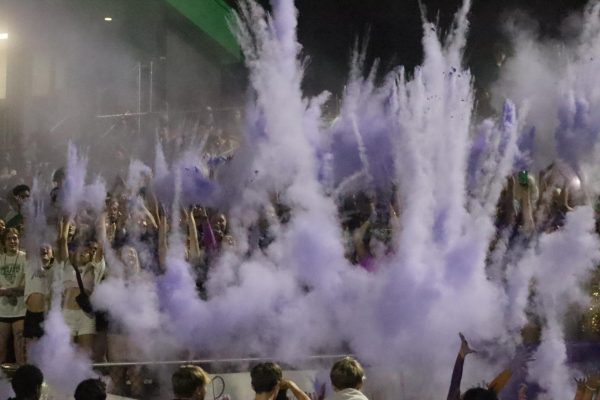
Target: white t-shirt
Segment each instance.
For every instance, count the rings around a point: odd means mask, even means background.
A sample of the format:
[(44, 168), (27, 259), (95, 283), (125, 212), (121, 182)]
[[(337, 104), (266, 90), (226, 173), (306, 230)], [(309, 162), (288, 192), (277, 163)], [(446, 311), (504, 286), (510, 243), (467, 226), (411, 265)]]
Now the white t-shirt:
[(35, 293), (39, 293), (45, 296), (46, 309), (49, 310), (52, 292), (52, 287), (55, 277), (55, 272), (63, 266), (55, 262), (51, 268), (47, 269), (43, 268), (41, 265), (33, 266), (30, 265), (26, 270), (25, 275), (25, 287), (24, 298), (26, 302), (29, 295)]
[[(23, 288), (25, 284), (26, 256), (25, 252), (19, 251), (14, 255), (10, 255), (5, 253), (0, 255), (0, 288)], [(23, 317), (26, 311), (23, 295), (15, 297), (0, 296), (0, 317), (6, 318)]]
[[(92, 262), (83, 267), (79, 267), (79, 269), (85, 289), (93, 290), (93, 287), (89, 287), (90, 278), (90, 274), (93, 274), (93, 286), (95, 286), (101, 282), (105, 274), (106, 266), (104, 259), (99, 262)], [(75, 271), (71, 263), (67, 261), (64, 263), (63, 276), (64, 289), (78, 287)]]

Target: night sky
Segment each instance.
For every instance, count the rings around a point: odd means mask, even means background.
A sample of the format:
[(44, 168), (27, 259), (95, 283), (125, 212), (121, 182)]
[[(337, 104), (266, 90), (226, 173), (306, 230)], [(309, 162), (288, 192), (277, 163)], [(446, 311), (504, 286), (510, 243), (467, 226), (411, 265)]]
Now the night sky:
[[(420, 41), (422, 33), (418, 0), (296, 0), (299, 11), (299, 40), (303, 44), (305, 55), (310, 57), (305, 84), (309, 92), (327, 89), (338, 92), (344, 83), (351, 50), (357, 38), (364, 38), (369, 33), (368, 60), (380, 59), (383, 72), (401, 63), (410, 69), (421, 61), (422, 54)], [(516, 10), (524, 11), (536, 20), (541, 34), (556, 36), (560, 31), (560, 23), (570, 12), (583, 9), (586, 0), (474, 0), (470, 16), (471, 28), (466, 59), (479, 81), (478, 85), (484, 85), (493, 79), (494, 54), (507, 49), (501, 27), (507, 16)], [(422, 0), (427, 9), (429, 19), (439, 18), (441, 28), (446, 30), (454, 14), (462, 2), (457, 0)], [(268, 5), (268, 0), (259, 0), (264, 5)]]

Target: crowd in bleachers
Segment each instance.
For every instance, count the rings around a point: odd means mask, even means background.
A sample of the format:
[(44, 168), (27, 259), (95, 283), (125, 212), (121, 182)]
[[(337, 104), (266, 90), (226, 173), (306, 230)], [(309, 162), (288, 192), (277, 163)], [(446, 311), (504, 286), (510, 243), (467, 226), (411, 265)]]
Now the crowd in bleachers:
[[(44, 321), (53, 297), (53, 283), (58, 269), (62, 273), (62, 291), (59, 295), (64, 318), (71, 331), (73, 341), (95, 361), (118, 361), (127, 350), (126, 332), (111, 320), (110, 312), (94, 312), (90, 299), (96, 286), (111, 274), (121, 274), (124, 280), (151, 279), (165, 272), (169, 233), (178, 228), (186, 237), (185, 257), (194, 270), (198, 295), (206, 297), (205, 283), (207, 274), (225, 248), (236, 246), (236, 239), (230, 230), (225, 210), (198, 204), (182, 207), (179, 227), (169, 221), (165, 205), (159, 202), (149, 181), (133, 193), (119, 177), (106, 193), (105, 206), (101, 212), (83, 208), (74, 214), (66, 214), (62, 205), (64, 198), (65, 172), (61, 167), (53, 173), (53, 187), (44, 200), (47, 231), (52, 231), (51, 239), (38, 243), (35, 255), (27, 254), (23, 243), (29, 233), (27, 206), (31, 198), (30, 176), (5, 167), (0, 173), (0, 185), (11, 185), (0, 202), (0, 362), (27, 363), (27, 348), (44, 335)], [(507, 242), (507, 246), (525, 241), (533, 235), (558, 229), (564, 224), (566, 214), (576, 206), (590, 202), (580, 177), (575, 171), (559, 161), (536, 174), (523, 170), (508, 178), (498, 203), (496, 219), (497, 235), (490, 245), (490, 254), (501, 240)], [(358, 192), (336, 199), (347, 259), (352, 263), (371, 272), (377, 270), (377, 259), (393, 251), (393, 234), (403, 209), (393, 190), (385, 191)], [(248, 254), (267, 249), (274, 239), (270, 224), (287, 224), (293, 211), (274, 193), (270, 203), (265, 205), (257, 222), (247, 231)], [(583, 336), (593, 336), (600, 332), (598, 305), (594, 302), (590, 312), (582, 313), (576, 331)], [(218, 138), (209, 140), (205, 145), (226, 163), (234, 154), (235, 144), (230, 140)], [(117, 389), (127, 380), (135, 387), (135, 381), (125, 369), (115, 369), (112, 378)], [(186, 145), (164, 137), (165, 152), (176, 154)], [(124, 268), (112, 269), (104, 256), (107, 249), (115, 252)], [(535, 341), (539, 329), (533, 317), (530, 330), (524, 329), (524, 334), (533, 332), (528, 339)], [(591, 278), (589, 287), (592, 298), (597, 297), (597, 281)], [(209, 164), (211, 177), (221, 163)]]

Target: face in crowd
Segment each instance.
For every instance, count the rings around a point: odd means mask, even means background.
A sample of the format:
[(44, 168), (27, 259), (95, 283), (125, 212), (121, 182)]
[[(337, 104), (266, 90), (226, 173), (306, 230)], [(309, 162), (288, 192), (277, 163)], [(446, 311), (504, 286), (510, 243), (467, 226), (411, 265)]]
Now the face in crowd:
[(215, 236), (220, 240), (222, 240), (225, 235), (227, 228), (227, 220), (224, 214), (216, 214), (212, 219), (211, 224), (212, 222), (212, 226)]
[(76, 261), (77, 265), (81, 266), (89, 264), (93, 259), (98, 249), (98, 244), (94, 242), (79, 247), (76, 252)]
[(129, 246), (123, 246), (120, 251), (120, 257), (126, 268), (125, 273), (128, 277), (136, 275), (139, 271), (139, 263), (137, 251), (133, 247)]
[(23, 190), (19, 192), (14, 196), (19, 206), (23, 206), (26, 203), (30, 196), (30, 191), (28, 190)]
[(114, 200), (109, 203), (108, 213), (109, 221), (112, 223), (116, 223), (118, 219), (119, 215), (119, 202), (115, 200)]
[(76, 224), (74, 220), (70, 220), (68, 223), (68, 239), (69, 241), (73, 240), (74, 237), (76, 232)]
[(41, 246), (40, 252), (40, 256), (42, 264), (45, 267), (51, 267), (53, 263), (54, 259), (53, 250), (52, 246), (48, 244)]
[(7, 231), (4, 244), (7, 252), (10, 254), (16, 254), (19, 248), (19, 235), (17, 230), (13, 228), (12, 228)]

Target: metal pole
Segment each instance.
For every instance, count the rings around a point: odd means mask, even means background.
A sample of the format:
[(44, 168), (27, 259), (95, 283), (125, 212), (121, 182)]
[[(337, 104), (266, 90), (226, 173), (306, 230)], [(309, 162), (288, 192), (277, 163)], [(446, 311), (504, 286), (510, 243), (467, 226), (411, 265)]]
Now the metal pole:
[[(119, 366), (154, 365), (170, 365), (193, 364), (212, 364), (223, 363), (246, 362), (261, 362), (274, 360), (271, 358), (251, 357), (249, 358), (212, 359), (182, 360), (152, 361), (130, 362), (110, 362), (94, 363), (91, 365), (95, 368)], [(294, 360), (296, 361), (319, 361), (336, 360), (343, 357), (348, 356), (348, 354), (344, 354), (340, 355), (329, 355), (311, 356)]]
[(149, 97), (149, 112), (152, 112), (153, 110), (153, 65), (153, 61), (150, 61), (150, 78)]
[(138, 115), (138, 135), (140, 135), (141, 131), (141, 115), (142, 99), (141, 86), (142, 66), (141, 62), (138, 62), (138, 107), (137, 111)]

